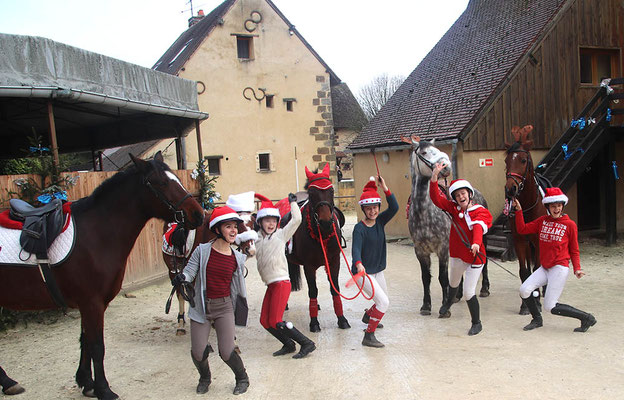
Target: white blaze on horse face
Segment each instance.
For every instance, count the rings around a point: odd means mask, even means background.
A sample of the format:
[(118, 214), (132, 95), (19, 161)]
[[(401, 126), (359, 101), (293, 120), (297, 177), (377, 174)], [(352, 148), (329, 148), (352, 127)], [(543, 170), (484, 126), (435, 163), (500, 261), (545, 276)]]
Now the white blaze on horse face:
[(420, 156), (433, 166), (437, 163), (442, 163), (446, 165), (439, 174), (443, 177), (448, 177), (452, 171), (449, 156), (432, 145), (427, 146), (420, 146), (415, 150), (414, 161), (416, 164), (415, 168), (421, 176), (431, 177), (432, 173), (432, 169), (418, 157)]
[(166, 176), (171, 180), (175, 182), (186, 192), (188, 192), (187, 191), (182, 184), (178, 177), (170, 171), (165, 171)]
[[(247, 232), (253, 230), (252, 216), (251, 213), (244, 212), (240, 212), (239, 215), (243, 221)], [(248, 256), (252, 257), (255, 255), (256, 249), (254, 240), (249, 240), (247, 249), (244, 251), (246, 252)]]

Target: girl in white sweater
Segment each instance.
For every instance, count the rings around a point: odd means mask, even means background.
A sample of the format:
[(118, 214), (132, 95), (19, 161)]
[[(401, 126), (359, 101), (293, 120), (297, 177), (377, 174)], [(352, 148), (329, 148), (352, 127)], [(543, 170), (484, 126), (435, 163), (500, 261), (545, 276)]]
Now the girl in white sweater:
[(300, 210), (296, 202), (296, 196), (292, 193), (287, 197), (291, 207), (291, 219), (283, 229), (279, 227), (280, 213), (268, 198), (257, 193), (255, 197), (262, 201), (261, 207), (257, 214), (256, 220), (259, 227), (259, 237), (256, 243), (256, 254), (258, 271), (263, 281), (267, 286), (267, 290), (263, 302), (260, 320), (261, 325), (284, 345), (281, 349), (273, 353), (273, 357), (295, 352), (296, 348), (295, 341), (301, 345), (300, 351), (292, 358), (301, 358), (315, 350), (315, 343), (308, 338), (295, 328), (292, 323), (283, 321), (283, 314), (289, 298), (291, 287), (285, 250), (286, 243), (294, 234), (301, 222), (302, 218)]

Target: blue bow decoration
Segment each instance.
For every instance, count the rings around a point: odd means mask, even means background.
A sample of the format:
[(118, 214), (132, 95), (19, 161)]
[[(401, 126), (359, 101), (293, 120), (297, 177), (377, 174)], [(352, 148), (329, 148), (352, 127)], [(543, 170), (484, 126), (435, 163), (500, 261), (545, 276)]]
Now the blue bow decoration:
[(61, 191), (63, 192), (55, 192), (53, 196), (57, 199), (64, 200), (62, 201), (67, 201), (67, 192), (65, 191)]
[(617, 161), (612, 161), (612, 166), (614, 174), (615, 179), (618, 180), (619, 180), (618, 168), (616, 162)]
[(49, 152), (51, 150), (48, 148), (40, 145), (37, 147), (31, 146), (29, 147), (29, 151), (32, 153), (39, 152), (41, 153), (45, 151)]
[(580, 118), (576, 120), (574, 118), (571, 122), (571, 128), (578, 127), (580, 131), (581, 130), (585, 128), (586, 124), (585, 118), (583, 117)]
[(39, 196), (37, 198), (38, 201), (43, 204), (47, 204), (51, 201), (53, 197), (49, 194), (46, 193)]
[(607, 109), (606, 121), (609, 122), (611, 121), (611, 110), (612, 109), (608, 108)]
[(561, 146), (564, 153), (564, 160), (567, 160), (576, 152), (584, 153), (584, 150), (581, 148), (577, 148), (576, 150), (569, 152), (568, 151), (568, 147), (565, 143)]

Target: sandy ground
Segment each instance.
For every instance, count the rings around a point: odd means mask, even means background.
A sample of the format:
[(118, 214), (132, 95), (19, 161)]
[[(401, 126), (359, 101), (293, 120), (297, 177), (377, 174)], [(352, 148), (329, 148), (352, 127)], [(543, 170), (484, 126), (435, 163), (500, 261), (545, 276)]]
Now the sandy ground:
[[(544, 327), (530, 332), (521, 329), (531, 318), (519, 315), (518, 280), (495, 265), (490, 265), (491, 297), (480, 299), (484, 331), (473, 338), (466, 335), (470, 326), (468, 309), (463, 301), (453, 306), (450, 320), (418, 315), (422, 297), (419, 267), (411, 246), (406, 241), (388, 244), (388, 266), (386, 275), (390, 293), (390, 308), (383, 320), (385, 328), (378, 331), (377, 336), (387, 346), (381, 350), (361, 347), (364, 324), (360, 322), (363, 310), (371, 304), (362, 298), (342, 303), (352, 329), (338, 330), (326, 279), (322, 270), (318, 270), (321, 333), (309, 333), (306, 290), (293, 293), (285, 316), (317, 343), (317, 350), (305, 359), (275, 358), (270, 354), (281, 346), (260, 327), (258, 320), (264, 288), (255, 269), (255, 260), (249, 260), (248, 292), (250, 308), (249, 327), (237, 328), (238, 341), (251, 381), (249, 391), (241, 398), (252, 399), (386, 398), (431, 399), (527, 399), (618, 399), (624, 397), (624, 349), (621, 290), (624, 276), (622, 247), (606, 248), (596, 241), (581, 242), (581, 260), (587, 275), (579, 281), (570, 275), (561, 301), (593, 313), (599, 322), (587, 333), (572, 333), (578, 321), (548, 314), (544, 316)], [(125, 400), (164, 399), (196, 399), (197, 374), (189, 357), (190, 336), (175, 336), (175, 313), (164, 314), (165, 301), (170, 289), (168, 281), (132, 293), (136, 298), (117, 297), (107, 310), (105, 331), (106, 349), (105, 367), (112, 389)], [(79, 356), (79, 314), (73, 311), (54, 324), (31, 324), (17, 327), (0, 335), (0, 362), (28, 390), (17, 399), (83, 399), (73, 380)], [(214, 353), (210, 359), (214, 378), (207, 398), (233, 398), (234, 375)], [(435, 271), (432, 296), (434, 311), (439, 308), (441, 295)], [(503, 266), (517, 274), (517, 263), (509, 262)], [(341, 288), (348, 278), (345, 265), (341, 278)]]

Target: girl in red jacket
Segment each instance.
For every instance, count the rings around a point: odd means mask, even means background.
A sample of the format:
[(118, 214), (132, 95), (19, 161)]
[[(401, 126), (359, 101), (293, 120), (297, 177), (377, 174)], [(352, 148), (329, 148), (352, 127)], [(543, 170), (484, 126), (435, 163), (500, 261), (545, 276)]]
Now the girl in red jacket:
[(553, 314), (575, 318), (581, 320), (581, 326), (573, 330), (577, 332), (585, 332), (597, 322), (594, 316), (565, 304), (558, 303), (569, 273), (569, 260), (572, 261), (575, 276), (580, 279), (584, 274), (580, 265), (580, 255), (577, 237), (577, 225), (562, 211), (569, 199), (558, 187), (546, 188), (546, 194), (542, 201), (549, 213), (525, 225), (523, 214), (518, 200), (514, 199), (516, 229), (521, 234), (535, 234), (539, 233), (540, 267), (529, 276), (520, 287), (520, 295), (532, 314), (532, 321), (522, 329), (530, 330), (543, 326), (543, 321), (535, 299), (532, 294), (537, 287), (548, 285), (544, 297), (544, 308)]
[(448, 200), (438, 187), (438, 174), (446, 165), (438, 162), (432, 172), (429, 193), (432, 201), (435, 205), (448, 213), (452, 219), (449, 242), (449, 292), (446, 299), (439, 312), (441, 318), (450, 317), (450, 310), (453, 300), (456, 296), (462, 276), (464, 276), (463, 291), (466, 297), (472, 324), (468, 335), (477, 335), (482, 329), (479, 305), (476, 295), (476, 286), (484, 264), (486, 260), (486, 250), (482, 240), (492, 223), (492, 216), (486, 208), (473, 202), (474, 190), (468, 181), (460, 179), (454, 180), (449, 188), (449, 192), (453, 201)]

